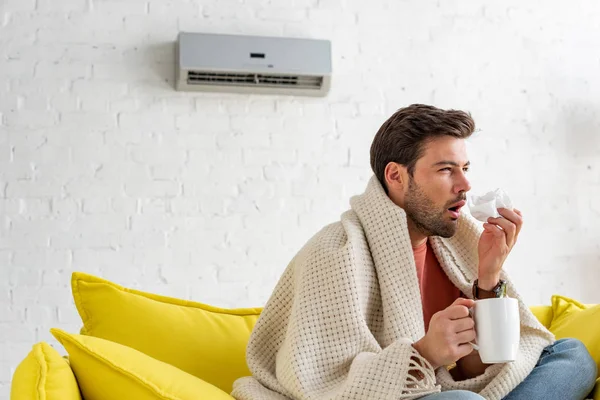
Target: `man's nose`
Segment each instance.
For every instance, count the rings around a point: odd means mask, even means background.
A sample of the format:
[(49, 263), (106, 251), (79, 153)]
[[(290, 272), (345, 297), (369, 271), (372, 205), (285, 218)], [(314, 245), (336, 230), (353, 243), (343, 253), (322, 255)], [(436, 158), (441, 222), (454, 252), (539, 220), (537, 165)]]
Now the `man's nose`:
[(459, 180), (455, 185), (455, 193), (466, 192), (470, 191), (471, 190), (471, 186), (469, 181), (463, 172), (460, 176)]

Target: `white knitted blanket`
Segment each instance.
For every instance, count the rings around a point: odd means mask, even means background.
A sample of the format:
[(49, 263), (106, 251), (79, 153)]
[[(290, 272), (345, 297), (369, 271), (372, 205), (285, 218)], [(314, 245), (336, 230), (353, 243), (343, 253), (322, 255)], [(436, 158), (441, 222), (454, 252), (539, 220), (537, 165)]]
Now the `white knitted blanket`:
[[(280, 280), (253, 330), (247, 349), (247, 361), (253, 376), (241, 378), (235, 382), (232, 395), (239, 400), (332, 399), (413, 399), (442, 390), (464, 389), (477, 392), (487, 399), (501, 399), (520, 383), (534, 367), (544, 347), (554, 342), (554, 336), (532, 315), (503, 270), (502, 278), (508, 281), (508, 295), (519, 300), (521, 323), (521, 341), (517, 360), (512, 363), (491, 365), (482, 376), (456, 383), (445, 368), (433, 369), (410, 345), (425, 335), (416, 267), (408, 232), (405, 212), (388, 198), (378, 180), (373, 175), (364, 193), (350, 199), (351, 209), (343, 213), (340, 221), (327, 226), (315, 235), (293, 258)], [(441, 266), (455, 286), (470, 296), (472, 282), (476, 279), (478, 259), (477, 247), (482, 228), (467, 212), (460, 216), (457, 233), (451, 238), (430, 237), (431, 244)], [(425, 378), (416, 380), (410, 370), (422, 370)]]

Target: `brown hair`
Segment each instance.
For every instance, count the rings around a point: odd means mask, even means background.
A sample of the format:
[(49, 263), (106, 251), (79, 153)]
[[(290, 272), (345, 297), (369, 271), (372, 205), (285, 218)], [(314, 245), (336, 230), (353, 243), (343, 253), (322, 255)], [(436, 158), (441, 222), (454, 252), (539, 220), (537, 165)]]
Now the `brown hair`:
[(423, 155), (423, 149), (428, 140), (445, 135), (463, 139), (470, 137), (475, 128), (475, 123), (469, 113), (457, 110), (443, 110), (430, 105), (414, 104), (398, 110), (382, 125), (375, 136), (370, 149), (370, 161), (372, 170), (387, 191), (384, 174), (386, 166), (389, 162), (395, 162), (407, 167), (408, 172), (412, 177), (417, 160)]

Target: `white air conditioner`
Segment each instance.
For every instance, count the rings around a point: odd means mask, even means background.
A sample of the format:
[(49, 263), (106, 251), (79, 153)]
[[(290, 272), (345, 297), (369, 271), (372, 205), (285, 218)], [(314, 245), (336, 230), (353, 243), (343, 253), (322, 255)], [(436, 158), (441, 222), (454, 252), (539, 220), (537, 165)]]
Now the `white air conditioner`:
[(176, 89), (180, 91), (207, 91), (274, 94), (314, 96), (324, 96), (329, 92), (331, 77), (331, 43), (327, 40), (269, 37), (181, 32), (178, 37), (177, 50)]

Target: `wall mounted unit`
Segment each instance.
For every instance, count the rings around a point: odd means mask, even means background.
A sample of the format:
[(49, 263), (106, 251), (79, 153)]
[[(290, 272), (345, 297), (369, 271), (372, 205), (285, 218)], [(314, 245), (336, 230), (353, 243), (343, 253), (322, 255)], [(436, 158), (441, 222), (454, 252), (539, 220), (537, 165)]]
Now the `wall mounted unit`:
[(180, 91), (205, 91), (315, 96), (325, 96), (329, 91), (331, 79), (331, 42), (326, 40), (270, 37), (181, 32), (178, 37), (177, 50), (176, 89)]

